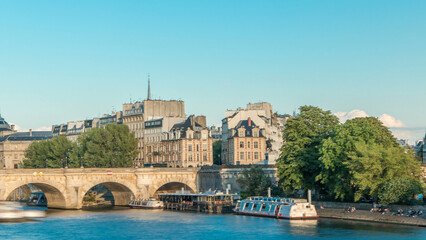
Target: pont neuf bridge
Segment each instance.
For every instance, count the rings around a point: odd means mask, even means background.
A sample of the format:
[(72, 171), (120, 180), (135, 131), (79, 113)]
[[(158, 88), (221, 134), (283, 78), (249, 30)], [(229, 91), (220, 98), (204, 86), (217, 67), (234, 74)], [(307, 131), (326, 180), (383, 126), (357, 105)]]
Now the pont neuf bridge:
[[(153, 197), (156, 193), (165, 192), (174, 192), (182, 189), (194, 193), (203, 192), (209, 190), (221, 190), (230, 189), (231, 192), (240, 192), (240, 187), (236, 181), (237, 177), (243, 171), (245, 167), (233, 166), (235, 167), (210, 167), (188, 168), (76, 168), (50, 169), (18, 169), (0, 170), (0, 200), (7, 200), (13, 191), (23, 186), (33, 185), (43, 191), (48, 201), (48, 208), (75, 209), (82, 209), (83, 199), (87, 192), (93, 187), (100, 184), (103, 185), (110, 190), (114, 198), (115, 205), (127, 205), (132, 199)], [(272, 178), (276, 178), (276, 168), (272, 166), (263, 166), (264, 171)]]

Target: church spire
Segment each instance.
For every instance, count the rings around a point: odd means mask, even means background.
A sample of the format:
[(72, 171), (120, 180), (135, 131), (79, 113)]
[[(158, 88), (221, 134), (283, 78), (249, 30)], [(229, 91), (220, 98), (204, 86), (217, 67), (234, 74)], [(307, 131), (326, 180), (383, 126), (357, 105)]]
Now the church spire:
[(148, 73), (148, 91), (147, 100), (151, 100), (151, 96), (150, 85), (150, 76)]

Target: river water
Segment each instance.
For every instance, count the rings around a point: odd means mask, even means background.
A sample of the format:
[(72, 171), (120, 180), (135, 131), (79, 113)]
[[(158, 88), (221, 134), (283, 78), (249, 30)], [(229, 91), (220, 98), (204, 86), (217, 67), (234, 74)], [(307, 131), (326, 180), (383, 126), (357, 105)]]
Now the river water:
[(157, 210), (129, 209), (118, 208), (118, 209), (98, 211), (71, 211), (49, 210), (47, 217), (41, 220), (17, 223), (0, 223), (0, 239), (114, 239), (259, 239), (327, 239), (331, 238), (350, 239), (425, 239), (426, 233), (426, 228), (404, 226), (388, 224), (381, 224), (357, 222), (338, 220), (325, 220), (293, 221), (226, 214), (228, 215), (215, 215)]

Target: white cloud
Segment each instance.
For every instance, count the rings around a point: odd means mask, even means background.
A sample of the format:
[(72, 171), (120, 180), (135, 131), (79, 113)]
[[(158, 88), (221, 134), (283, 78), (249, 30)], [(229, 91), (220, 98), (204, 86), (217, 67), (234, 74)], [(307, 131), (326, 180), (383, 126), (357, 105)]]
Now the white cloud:
[(411, 144), (413, 139), (414, 139), (410, 131), (406, 130), (395, 129), (391, 129), (392, 133), (394, 136), (394, 137), (398, 139), (411, 140), (410, 142)]
[[(15, 130), (17, 130), (19, 132), (28, 132), (29, 130), (30, 129), (22, 128), (20, 126), (13, 123), (10, 123), (10, 125), (14, 125), (15, 126)], [(32, 130), (35, 131), (51, 131), (52, 128), (47, 126), (44, 126), (40, 127)]]
[(402, 121), (398, 120), (394, 117), (385, 113), (386, 114), (382, 114), (378, 119), (382, 122), (384, 126), (389, 127), (406, 127), (406, 126)]
[(52, 127), (45, 126), (41, 126), (43, 127), (40, 127), (36, 129), (33, 130), (35, 131), (51, 131), (52, 129)]
[(27, 129), (22, 128), (18, 125), (13, 123), (9, 123), (9, 125), (14, 125), (14, 129), (18, 131), (19, 132), (26, 132), (29, 130)]
[[(384, 113), (377, 118), (382, 122), (384, 126), (389, 127), (392, 132), (395, 138), (400, 139), (404, 139), (408, 140), (412, 144), (420, 135), (412, 129), (407, 127), (401, 120), (398, 120), (394, 117), (388, 114)], [(340, 112), (334, 113), (339, 119), (340, 123), (344, 123), (348, 120), (356, 118), (369, 117), (369, 116), (365, 111), (356, 109), (349, 112)]]
[(346, 121), (351, 119), (356, 118), (368, 117), (368, 115), (365, 111), (356, 109), (349, 112), (338, 112), (333, 115), (335, 115), (340, 119), (338, 120), (342, 123), (345, 123)]

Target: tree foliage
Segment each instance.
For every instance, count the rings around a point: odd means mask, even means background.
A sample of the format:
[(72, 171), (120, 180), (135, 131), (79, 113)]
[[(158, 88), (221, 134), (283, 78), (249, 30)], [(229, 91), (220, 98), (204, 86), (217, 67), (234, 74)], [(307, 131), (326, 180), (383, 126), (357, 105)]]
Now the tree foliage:
[(111, 124), (103, 128), (95, 128), (86, 133), (82, 134), (74, 144), (64, 136), (55, 137), (49, 140), (34, 142), (29, 146), (25, 153), (25, 159), (21, 166), (25, 168), (59, 168), (67, 166), (71, 168), (76, 167), (80, 167), (82, 163), (84, 167), (131, 167), (134, 159), (137, 154), (137, 141), (134, 137), (133, 133), (130, 133), (128, 127), (124, 125)]
[(135, 138), (133, 133), (130, 133), (129, 128), (124, 125), (110, 124), (103, 128), (95, 128), (90, 131), (79, 136), (78, 140), (84, 161), (84, 167), (103, 167), (107, 168), (122, 167), (131, 167), (133, 164), (133, 160), (137, 155), (137, 139)]
[(331, 133), (338, 124), (338, 118), (329, 111), (324, 111), (318, 107), (308, 106), (301, 106), (299, 115), (287, 121), (283, 134), (283, 138), (284, 142), (280, 159), (277, 161), (278, 173), (280, 180), (280, 184), (286, 192), (290, 192), (299, 189), (322, 189), (321, 182), (316, 181), (315, 177), (319, 174), (320, 168), (320, 161), (318, 160), (320, 156), (319, 148), (323, 140), (329, 137)]
[[(300, 115), (287, 121), (283, 135), (284, 142), (281, 156), (277, 164), (281, 187), (288, 192), (300, 189), (314, 189), (321, 190), (336, 199), (351, 201), (358, 201), (362, 196), (378, 198), (383, 198), (382, 202), (406, 201), (408, 195), (412, 195), (414, 190), (406, 194), (402, 192), (397, 192), (400, 186), (421, 186), (420, 179), (420, 166), (413, 151), (408, 148), (400, 147), (390, 130), (376, 118), (371, 117), (350, 119), (343, 124), (338, 124), (337, 118), (328, 111), (324, 111), (316, 107), (304, 106), (300, 108)], [(395, 179), (406, 179), (396, 181)]]
[(384, 183), (395, 177), (408, 176), (414, 178), (418, 175), (419, 167), (418, 163), (414, 160), (414, 155), (399, 146), (389, 129), (383, 126), (377, 118), (369, 117), (365, 118), (356, 118), (338, 126), (330, 137), (323, 141), (320, 151), (321, 172), (317, 175), (316, 179), (326, 186), (330, 194), (337, 199), (350, 201), (359, 200), (361, 196), (366, 196), (377, 197)]
[(222, 146), (222, 142), (223, 141), (219, 140), (213, 143), (213, 163), (217, 165), (221, 165), (222, 163), (221, 156)]
[(21, 165), (25, 168), (59, 168), (67, 166), (74, 167), (77, 159), (75, 149), (76, 151), (76, 145), (70, 141), (64, 136), (60, 136), (49, 140), (45, 140), (37, 142), (33, 142), (28, 148), (25, 153), (25, 159)]
[(405, 204), (409, 204), (416, 200), (412, 197), (416, 194), (423, 194), (424, 189), (420, 182), (414, 179), (406, 177), (400, 177), (389, 180), (384, 186), (382, 190), (379, 195), (382, 204), (399, 203)]
[(242, 198), (253, 196), (266, 196), (269, 186), (273, 192), (272, 194), (277, 194), (277, 187), (273, 183), (271, 179), (263, 170), (260, 166), (252, 165), (248, 170), (244, 169), (240, 176), (237, 178), (237, 182), (241, 185), (242, 190), (240, 194)]

